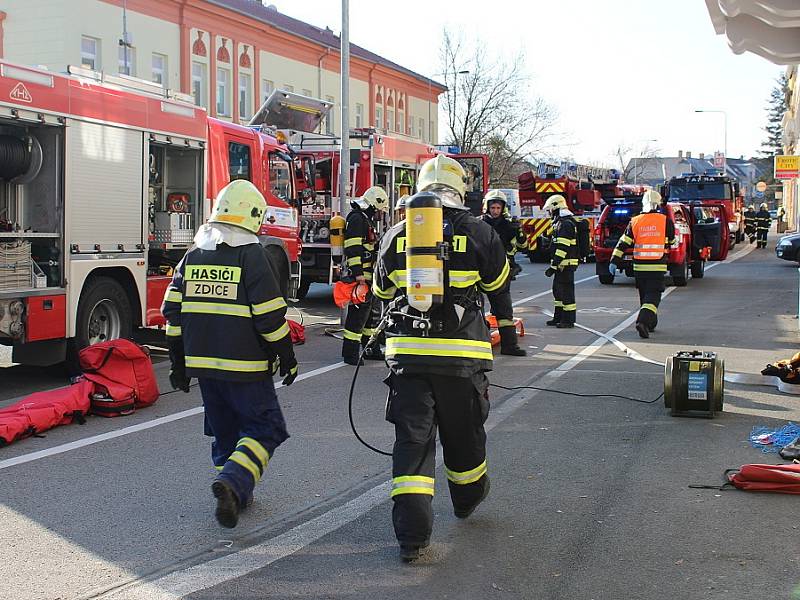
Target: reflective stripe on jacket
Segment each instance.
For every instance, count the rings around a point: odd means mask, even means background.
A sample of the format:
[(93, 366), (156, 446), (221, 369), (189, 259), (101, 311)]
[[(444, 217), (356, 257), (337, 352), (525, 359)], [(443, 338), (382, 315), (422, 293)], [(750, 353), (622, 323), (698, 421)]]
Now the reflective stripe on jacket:
[(352, 275), (357, 277), (363, 275), (367, 280), (371, 280), (374, 267), (374, 261), (376, 234), (373, 224), (369, 217), (362, 210), (354, 208), (347, 216), (345, 231), (344, 251), (345, 263)]

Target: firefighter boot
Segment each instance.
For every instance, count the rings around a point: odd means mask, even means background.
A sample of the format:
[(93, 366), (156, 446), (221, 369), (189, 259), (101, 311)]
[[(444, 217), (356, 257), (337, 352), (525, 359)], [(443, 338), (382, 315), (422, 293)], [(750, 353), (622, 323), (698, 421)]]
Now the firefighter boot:
[(646, 324), (642, 322), (637, 322), (635, 326), (638, 333), (641, 338), (649, 338), (649, 330)]
[(384, 360), (385, 356), (378, 343), (376, 341), (372, 346), (364, 348), (364, 352), (363, 356), (364, 360)]
[(425, 542), (419, 545), (405, 544), (400, 544), (400, 556), (402, 561), (406, 563), (412, 563), (420, 557), (420, 551), (428, 547), (430, 542)]
[[(359, 365), (360, 343), (352, 340), (345, 339), (342, 348), (342, 355), (344, 363), (351, 365)], [(364, 364), (362, 360), (360, 364)]]
[(465, 519), (469, 517), (488, 495), (490, 490), (490, 481), (488, 475), (484, 475), (485, 479), (485, 483), (482, 494), (477, 502), (469, 508), (454, 508), (454, 515), (460, 519)]
[(560, 323), (562, 315), (563, 309), (560, 307), (555, 307), (553, 319), (546, 322), (546, 326), (556, 326)]
[(526, 351), (519, 346), (515, 327), (513, 326), (507, 326), (499, 327), (499, 331), (501, 342), (501, 354), (515, 356), (525, 356), (527, 355)]
[(220, 525), (226, 528), (235, 528), (238, 522), (239, 506), (238, 500), (232, 487), (225, 480), (217, 479), (212, 483), (212, 492), (217, 500), (217, 505), (215, 513), (216, 518)]

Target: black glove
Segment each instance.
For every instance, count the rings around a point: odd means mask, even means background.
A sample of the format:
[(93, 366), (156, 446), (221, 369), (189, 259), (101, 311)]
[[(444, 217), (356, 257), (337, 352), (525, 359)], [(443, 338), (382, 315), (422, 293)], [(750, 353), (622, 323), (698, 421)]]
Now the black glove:
[(185, 357), (184, 350), (181, 338), (173, 339), (168, 338), (167, 342), (171, 364), (169, 376), (170, 383), (173, 389), (179, 389), (186, 393), (189, 393), (190, 383), (190, 378), (186, 377), (185, 366)]
[(291, 355), (282, 357), (280, 360), (280, 375), (284, 377), (281, 383), (285, 386), (289, 386), (294, 382), (298, 375), (298, 365), (293, 352)]
[(556, 269), (552, 267), (548, 267), (545, 272), (545, 276), (549, 277), (553, 276), (556, 272)]
[(619, 270), (623, 270), (623, 260), (619, 258), (615, 258), (610, 262)]

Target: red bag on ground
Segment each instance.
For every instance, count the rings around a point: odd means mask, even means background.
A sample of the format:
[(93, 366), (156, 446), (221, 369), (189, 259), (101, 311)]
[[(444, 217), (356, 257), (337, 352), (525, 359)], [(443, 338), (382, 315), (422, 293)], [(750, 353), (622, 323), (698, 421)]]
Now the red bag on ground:
[(94, 387), (93, 382), (82, 380), (71, 386), (32, 394), (13, 404), (0, 410), (0, 446), (4, 446), (18, 440), (50, 429), (59, 425), (69, 424), (74, 420), (83, 421), (83, 416), (90, 410), (90, 395)]
[(782, 464), (778, 465), (762, 464), (746, 464), (739, 468), (726, 471), (725, 476), (729, 483), (742, 490), (749, 491), (757, 491), (796, 494), (800, 494), (800, 464)]
[(290, 335), (292, 343), (300, 345), (305, 343), (305, 328), (300, 324), (290, 319), (286, 319), (290, 330)]
[(86, 379), (96, 384), (100, 389), (94, 389), (97, 394), (106, 390), (111, 402), (98, 397), (97, 402), (93, 401), (93, 411), (104, 416), (115, 416), (132, 412), (131, 401), (139, 408), (151, 405), (159, 398), (159, 392), (149, 353), (146, 349), (131, 341), (123, 339), (118, 339), (92, 345), (80, 351), (79, 356), (80, 365)]

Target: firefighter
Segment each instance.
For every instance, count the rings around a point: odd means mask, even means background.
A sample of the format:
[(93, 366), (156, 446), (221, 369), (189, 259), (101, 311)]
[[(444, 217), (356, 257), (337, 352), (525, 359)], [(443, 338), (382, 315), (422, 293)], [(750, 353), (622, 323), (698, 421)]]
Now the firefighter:
[(755, 241), (756, 235), (756, 228), (755, 224), (756, 212), (753, 205), (751, 204), (744, 213), (745, 223), (745, 233), (748, 237), (751, 244)]
[[(347, 216), (345, 231), (344, 251), (347, 269), (350, 276), (360, 283), (371, 285), (374, 268), (373, 264), (377, 240), (376, 225), (381, 213), (389, 208), (389, 199), (385, 190), (378, 186), (372, 186), (360, 198), (351, 202), (351, 210)], [(365, 302), (359, 304), (353, 303), (348, 306), (343, 335), (342, 355), (345, 363), (353, 365), (358, 364), (361, 350), (372, 334), (380, 316), (379, 303), (373, 302), (373, 297), (370, 291)], [(378, 345), (365, 349), (364, 358), (372, 360), (383, 360), (383, 354)]]
[(612, 261), (618, 269), (623, 269), (623, 257), (626, 249), (633, 247), (633, 266), (634, 276), (640, 299), (640, 308), (635, 327), (641, 338), (649, 338), (649, 334), (655, 330), (658, 321), (657, 314), (661, 296), (665, 288), (664, 280), (667, 270), (668, 249), (674, 244), (675, 230), (673, 222), (664, 214), (658, 211), (662, 199), (660, 194), (652, 189), (643, 194), (642, 205), (642, 213), (632, 218), (625, 232), (620, 238), (612, 254)]
[(256, 238), (267, 204), (259, 190), (247, 180), (235, 180), (220, 191), (208, 223), (198, 230), (193, 246), (180, 262), (165, 295), (161, 311), (167, 320), (166, 336), (171, 363), (170, 382), (173, 388), (188, 392), (191, 377), (198, 378), (205, 411), (206, 434), (213, 436), (212, 460), (217, 472), (211, 489), (217, 501), (216, 518), (223, 527), (236, 527), (240, 511), (250, 503), (255, 485), (261, 478), (276, 448), (289, 437), (271, 378), (278, 368), (287, 387), (296, 379), (298, 370), (285, 314), (287, 306), (267, 254)]
[[(508, 215), (506, 195), (499, 190), (490, 190), (485, 199), (482, 220), (493, 228), (504, 245), (510, 269), (509, 281), (515, 277), (514, 267), (521, 271), (514, 261), (514, 254), (516, 250), (516, 239), (519, 234), (519, 229), (515, 227)], [(526, 351), (519, 347), (517, 335), (513, 319), (513, 312), (509, 282), (496, 292), (487, 295), (489, 300), (492, 314), (496, 317), (501, 341), (501, 354), (516, 356), (526, 356)]]
[(768, 210), (768, 206), (765, 202), (760, 205), (760, 209), (755, 216), (755, 223), (757, 244), (757, 248), (767, 248), (767, 236), (771, 222), (771, 216)]
[[(388, 231), (381, 244), (373, 288), (375, 295), (385, 301), (393, 300), (407, 317), (395, 317), (387, 329), (386, 356), (391, 372), (387, 382), (390, 388), (386, 419), (394, 424), (396, 435), (393, 452), (393, 522), (402, 560), (409, 562), (419, 557), (420, 550), (428, 545), (433, 524), (432, 499), (433, 495), (437, 428), (444, 452), (444, 460), (451, 500), (456, 518), (467, 518), (489, 493), (489, 479), (487, 474), (485, 421), (489, 411), (487, 371), (491, 369), (493, 359), (489, 333), (481, 306), (481, 291), (491, 293), (502, 289), (508, 277), (509, 267), (502, 243), (495, 232), (469, 213), (464, 205), (465, 172), (458, 162), (444, 155), (439, 155), (423, 164), (419, 173), (418, 194), (408, 201), (407, 210), (415, 198), (439, 197), (443, 206), (443, 232), (450, 249), (442, 276), (445, 283), (443, 301), (422, 314), (410, 306), (406, 286), (406, 221), (397, 224)], [(426, 336), (414, 318), (427, 313), (431, 326)]]
[(574, 275), (579, 263), (577, 241), (577, 226), (573, 214), (567, 207), (566, 199), (561, 194), (556, 194), (549, 197), (543, 208), (550, 213), (552, 220), (551, 263), (545, 272), (546, 276), (553, 277), (552, 291), (554, 300), (554, 317), (545, 323), (549, 326), (554, 326), (558, 328), (574, 328), (576, 317), (576, 308)]
[(406, 202), (410, 195), (406, 194), (399, 198), (395, 206), (394, 213), (394, 223), (397, 223), (405, 219), (405, 210)]

